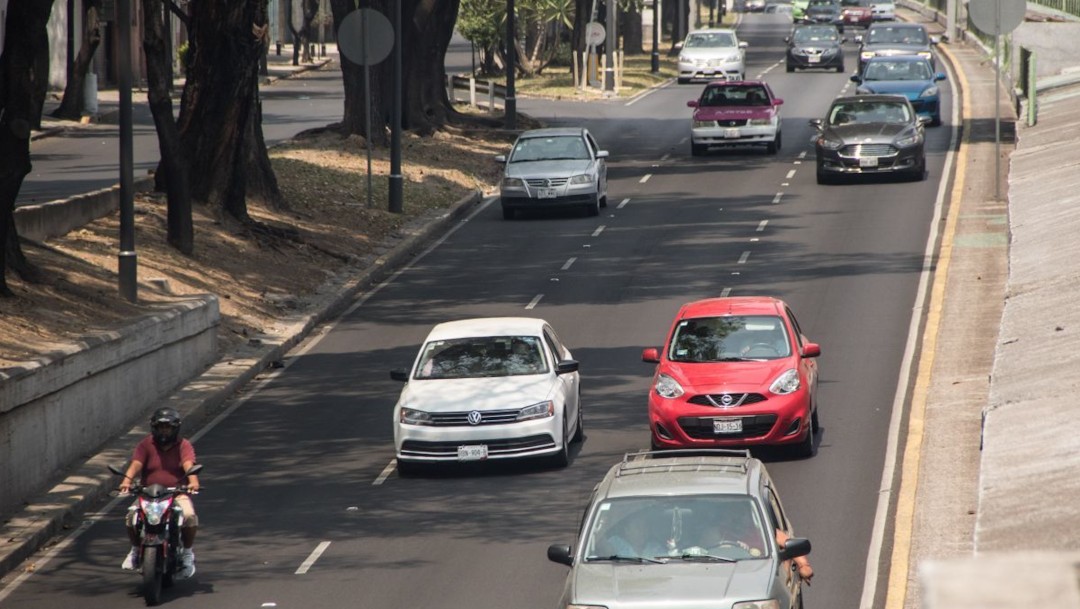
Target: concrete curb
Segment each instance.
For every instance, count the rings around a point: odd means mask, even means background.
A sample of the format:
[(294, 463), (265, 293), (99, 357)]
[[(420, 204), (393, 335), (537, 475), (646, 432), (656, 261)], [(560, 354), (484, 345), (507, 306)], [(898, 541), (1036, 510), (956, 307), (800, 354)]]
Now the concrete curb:
[[(400, 242), (366, 266), (327, 286), (332, 291), (313, 311), (286, 321), (286, 327), (277, 335), (265, 335), (249, 341), (249, 349), (227, 354), (203, 374), (191, 380), (163, 402), (181, 411), (189, 430), (197, 428), (241, 388), (303, 341), (316, 326), (341, 314), (351, 305), (357, 294), (390, 276), (451, 227), (483, 200), (482, 192), (476, 191), (459, 200), (447, 210), (437, 215), (418, 220), (404, 231)], [(5, 578), (61, 531), (74, 528), (82, 515), (115, 488), (115, 479), (106, 469), (107, 464), (125, 462), (136, 442), (146, 434), (145, 412), (131, 422), (131, 429), (105, 445), (95, 454), (45, 493), (29, 499), (27, 508), (0, 526), (0, 578)], [(155, 404), (148, 412), (163, 404)]]

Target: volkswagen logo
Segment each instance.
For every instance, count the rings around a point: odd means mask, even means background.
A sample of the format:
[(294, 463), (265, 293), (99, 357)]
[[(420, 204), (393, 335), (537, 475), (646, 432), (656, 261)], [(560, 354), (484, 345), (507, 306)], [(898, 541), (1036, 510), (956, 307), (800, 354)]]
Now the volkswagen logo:
[(473, 410), (469, 412), (467, 416), (468, 423), (471, 425), (479, 425), (482, 421), (482, 414), (478, 411)]
[(729, 394), (723, 394), (720, 399), (720, 405), (724, 407), (728, 407), (732, 406), (733, 402), (733, 397)]

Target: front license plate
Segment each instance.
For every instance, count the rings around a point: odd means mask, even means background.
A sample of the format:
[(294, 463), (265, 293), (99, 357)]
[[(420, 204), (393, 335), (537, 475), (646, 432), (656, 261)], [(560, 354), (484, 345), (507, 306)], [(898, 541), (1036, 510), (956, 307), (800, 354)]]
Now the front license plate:
[(874, 168), (878, 166), (878, 157), (863, 157), (859, 159), (859, 166), (862, 168)]
[(557, 196), (557, 192), (555, 188), (537, 188), (537, 198), (543, 199), (550, 198), (554, 198)]
[(483, 460), (488, 457), (488, 447), (485, 445), (463, 445), (458, 447), (458, 461), (472, 461)]
[(820, 56), (808, 56), (808, 63), (820, 63)]
[(742, 419), (714, 419), (713, 421), (714, 433), (720, 434), (733, 433), (742, 433)]
[(729, 128), (724, 131), (724, 137), (728, 139), (734, 139), (740, 137), (740, 130), (738, 129)]

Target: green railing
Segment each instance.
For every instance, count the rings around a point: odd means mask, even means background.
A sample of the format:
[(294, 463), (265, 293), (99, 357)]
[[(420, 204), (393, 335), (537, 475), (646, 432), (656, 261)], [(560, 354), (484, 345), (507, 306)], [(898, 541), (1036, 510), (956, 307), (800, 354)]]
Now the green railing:
[(1028, 0), (1028, 4), (1035, 4), (1049, 8), (1078, 17), (1080, 17), (1080, 0)]

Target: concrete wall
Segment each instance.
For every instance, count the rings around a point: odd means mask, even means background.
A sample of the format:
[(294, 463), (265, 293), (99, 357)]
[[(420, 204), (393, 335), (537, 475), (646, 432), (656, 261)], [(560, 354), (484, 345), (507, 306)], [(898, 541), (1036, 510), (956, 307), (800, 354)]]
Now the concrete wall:
[(202, 372), (217, 358), (217, 328), (220, 318), (218, 300), (214, 295), (201, 295), (175, 303), (116, 332), (87, 339), (68, 350), (18, 368), (0, 369), (0, 481), (0, 514), (10, 514), (67, 468), (131, 425), (134, 420), (184, 382)]

